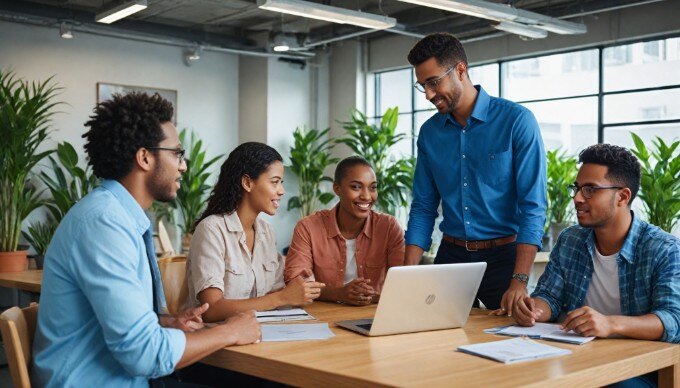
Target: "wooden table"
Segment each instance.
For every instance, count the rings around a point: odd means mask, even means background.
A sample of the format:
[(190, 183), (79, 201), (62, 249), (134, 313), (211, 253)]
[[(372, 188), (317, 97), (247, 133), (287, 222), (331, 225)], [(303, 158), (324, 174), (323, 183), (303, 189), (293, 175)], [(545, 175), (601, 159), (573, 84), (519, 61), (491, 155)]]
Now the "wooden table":
[[(601, 386), (660, 369), (660, 387), (680, 387), (680, 345), (658, 342), (622, 339), (598, 339), (582, 346), (549, 342), (550, 345), (570, 349), (574, 353), (566, 356), (507, 365), (481, 358), (457, 352), (457, 345), (501, 340), (506, 338), (483, 333), (483, 329), (510, 323), (508, 317), (488, 317), (484, 311), (474, 310), (465, 328), (370, 338), (330, 325), (336, 337), (326, 341), (274, 342), (222, 349), (202, 361), (208, 364), (296, 386), (425, 386), (429, 388), (437, 386), (574, 386)], [(316, 301), (305, 309), (321, 321), (329, 322), (370, 317), (375, 313), (375, 306), (352, 307)]]
[(16, 272), (0, 273), (0, 287), (14, 288), (25, 291), (37, 293), (41, 293), (42, 270), (31, 269), (21, 272)]

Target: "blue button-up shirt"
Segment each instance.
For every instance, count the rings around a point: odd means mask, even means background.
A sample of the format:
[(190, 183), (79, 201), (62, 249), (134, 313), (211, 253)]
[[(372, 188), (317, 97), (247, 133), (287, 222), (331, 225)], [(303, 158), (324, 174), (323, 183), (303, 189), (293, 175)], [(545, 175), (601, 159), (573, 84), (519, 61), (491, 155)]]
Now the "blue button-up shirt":
[(431, 243), (431, 235), (441, 200), (443, 220), (439, 227), (443, 233), (460, 239), (479, 240), (502, 237), (517, 234), (517, 242), (541, 246), (546, 213), (546, 159), (539, 127), (535, 118), (529, 110), (517, 104), (501, 98), (490, 97), (480, 86), (476, 86), (478, 93), (474, 108), (464, 127), (457, 122), (451, 114), (436, 114), (422, 125), (417, 142), (418, 150), (411, 208), (406, 236), (406, 245), (416, 245), (427, 250)]
[[(664, 327), (664, 333), (661, 340), (680, 344), (680, 240), (656, 227), (641, 220), (633, 215), (633, 221), (623, 246), (617, 256), (619, 280), (620, 304), (622, 314), (628, 316), (638, 316), (651, 313), (658, 316)], [(595, 251), (595, 235), (592, 229), (572, 226), (561, 233), (556, 244), (551, 253), (549, 262), (532, 296), (546, 301), (551, 308), (551, 320), (556, 320), (565, 314), (583, 305), (593, 272), (593, 259)]]
[(37, 328), (33, 349), (34, 353), (33, 378), (37, 386), (59, 387), (70, 386), (95, 387), (148, 387), (148, 379), (171, 374), (185, 351), (185, 333), (175, 329), (162, 328), (154, 311), (152, 273), (143, 236), (151, 224), (141, 207), (124, 187), (116, 181), (104, 181), (102, 185), (86, 196), (70, 210), (58, 227), (45, 258)]

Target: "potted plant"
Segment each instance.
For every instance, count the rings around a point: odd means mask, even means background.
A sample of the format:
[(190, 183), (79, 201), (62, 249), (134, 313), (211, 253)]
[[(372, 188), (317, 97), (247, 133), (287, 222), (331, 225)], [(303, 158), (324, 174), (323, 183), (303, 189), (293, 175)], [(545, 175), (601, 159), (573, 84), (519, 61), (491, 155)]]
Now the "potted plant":
[(290, 149), (290, 168), (297, 177), (299, 195), (291, 197), (288, 202), (288, 210), (299, 209), (301, 219), (318, 209), (320, 204), (327, 205), (334, 197), (333, 193), (321, 191), (321, 182), (330, 182), (334, 180), (324, 174), (327, 167), (337, 162), (339, 158), (332, 158), (331, 153), (334, 143), (326, 137), (331, 128), (320, 131), (315, 129), (298, 128), (293, 132), (294, 144)]
[(17, 251), (22, 222), (33, 210), (42, 205), (38, 190), (29, 183), (30, 172), (35, 165), (53, 151), (37, 152), (38, 148), (48, 136), (51, 117), (54, 113), (53, 108), (60, 103), (52, 101), (59, 90), (52, 82), (51, 78), (43, 82), (29, 82), (16, 78), (13, 72), (0, 70), (0, 140), (0, 203), (0, 271), (24, 271), (27, 267), (27, 251)]
[(576, 157), (567, 156), (566, 153), (558, 149), (546, 152), (547, 164), (547, 197), (548, 201), (546, 221), (548, 224), (548, 229), (551, 243), (555, 241), (559, 235), (570, 223), (573, 212), (572, 198), (568, 194), (567, 186), (575, 181), (578, 170)]
[(70, 208), (77, 202), (100, 184), (99, 179), (94, 175), (89, 166), (84, 169), (78, 166), (79, 159), (77, 153), (72, 145), (68, 142), (58, 143), (56, 150), (58, 161), (51, 156), (49, 156), (52, 171), (54, 176), (51, 176), (44, 171), (40, 172), (40, 179), (47, 186), (51, 196), (46, 202), (46, 206), (52, 215), (55, 224), (59, 224)]
[(650, 152), (639, 136), (631, 132), (635, 147), (632, 151), (640, 161), (642, 166), (640, 190), (639, 197), (643, 202), (648, 222), (659, 227), (670, 234), (680, 218), (680, 154), (679, 150), (680, 140), (675, 141), (668, 146), (659, 136), (653, 141), (654, 149)]
[(351, 121), (341, 123), (347, 132), (346, 136), (336, 141), (345, 144), (357, 154), (363, 157), (371, 163), (375, 171), (379, 187), (379, 194), (377, 204), (378, 209), (392, 215), (396, 215), (398, 209), (407, 207), (411, 193), (415, 168), (415, 157), (396, 160), (390, 157), (390, 148), (406, 138), (406, 134), (397, 134), (396, 129), (398, 117), (398, 107), (387, 110), (380, 121), (379, 125), (369, 124), (366, 115), (357, 110), (352, 111)]
[(36, 252), (35, 260), (37, 269), (43, 269), (44, 257), (56, 229), (57, 225), (53, 220), (48, 220), (46, 223), (38, 222), (28, 226), (28, 231), (22, 231), (22, 235), (33, 247)]
[(187, 152), (187, 156), (186, 160), (187, 170), (183, 173), (181, 186), (177, 193), (177, 197), (173, 205), (180, 210), (182, 224), (179, 225), (182, 232), (182, 250), (184, 254), (188, 251), (196, 222), (204, 210), (208, 196), (211, 190), (211, 186), (206, 183), (210, 175), (208, 168), (218, 161), (223, 155), (218, 156), (206, 161), (206, 153), (203, 149), (203, 143), (192, 130), (190, 137), (190, 141), (187, 142), (187, 130), (183, 129), (180, 133), (180, 141), (186, 145)]

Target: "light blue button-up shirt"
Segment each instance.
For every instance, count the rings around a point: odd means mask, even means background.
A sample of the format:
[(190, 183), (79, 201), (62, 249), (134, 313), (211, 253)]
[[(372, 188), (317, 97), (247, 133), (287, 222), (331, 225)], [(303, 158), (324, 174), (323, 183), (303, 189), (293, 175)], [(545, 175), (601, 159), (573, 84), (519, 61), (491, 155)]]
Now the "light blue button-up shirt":
[(162, 328), (154, 311), (152, 273), (143, 236), (150, 226), (150, 222), (140, 205), (120, 183), (109, 179), (73, 207), (59, 225), (45, 258), (37, 328), (33, 348), (34, 355), (33, 378), (37, 386), (60, 387), (70, 386), (89, 387), (148, 387), (148, 380), (172, 373), (184, 352), (186, 341), (184, 333), (177, 329)]
[(426, 250), (430, 248), (432, 231), (440, 203), (443, 210), (443, 220), (439, 227), (443, 233), (457, 238), (469, 240), (484, 240), (517, 234), (517, 242), (541, 246), (546, 213), (546, 159), (539, 127), (534, 115), (526, 108), (505, 99), (491, 97), (479, 86), (475, 86), (479, 92), (473, 110), (464, 128), (449, 114), (436, 114), (422, 125), (417, 140), (418, 150), (411, 208), (405, 239), (407, 245), (416, 245)]

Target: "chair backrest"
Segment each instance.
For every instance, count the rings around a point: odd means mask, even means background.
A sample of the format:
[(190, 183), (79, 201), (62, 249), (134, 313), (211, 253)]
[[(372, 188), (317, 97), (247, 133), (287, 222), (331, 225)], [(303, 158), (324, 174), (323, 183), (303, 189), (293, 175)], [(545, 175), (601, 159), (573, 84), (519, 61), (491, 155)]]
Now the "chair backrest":
[(38, 304), (34, 304), (24, 309), (13, 307), (0, 314), (0, 330), (5, 347), (12, 381), (15, 387), (27, 388), (31, 386), (29, 375), (30, 364), (32, 359), (32, 344), (35, 332), (38, 310)]
[(180, 310), (188, 295), (188, 288), (186, 280), (186, 256), (174, 256), (176, 257), (159, 258), (158, 263), (164, 292), (166, 299), (169, 314), (176, 314)]

